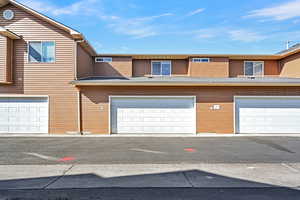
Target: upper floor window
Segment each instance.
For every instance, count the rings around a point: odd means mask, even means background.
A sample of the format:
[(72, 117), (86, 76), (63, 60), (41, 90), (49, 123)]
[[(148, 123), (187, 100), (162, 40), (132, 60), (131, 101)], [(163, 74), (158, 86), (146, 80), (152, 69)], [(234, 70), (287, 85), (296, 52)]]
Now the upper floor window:
[(192, 58), (192, 62), (199, 63), (205, 63), (210, 62), (210, 58)]
[(244, 75), (247, 76), (262, 76), (264, 73), (264, 62), (262, 61), (245, 61), (244, 64)]
[(151, 62), (152, 66), (151, 68), (152, 70), (152, 75), (158, 75), (167, 76), (171, 75), (171, 61), (153, 61)]
[(53, 41), (30, 41), (28, 44), (28, 60), (29, 62), (42, 63), (50, 63), (55, 62), (55, 42)]
[(95, 60), (95, 62), (112, 62), (112, 57), (96, 57)]

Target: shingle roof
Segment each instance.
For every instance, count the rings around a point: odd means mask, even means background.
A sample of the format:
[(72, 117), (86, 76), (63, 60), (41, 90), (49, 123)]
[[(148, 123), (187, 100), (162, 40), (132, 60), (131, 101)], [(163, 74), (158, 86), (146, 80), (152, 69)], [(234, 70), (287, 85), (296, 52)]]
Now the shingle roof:
[(191, 84), (199, 85), (203, 84), (208, 85), (220, 85), (224, 84), (225, 85), (229, 85), (234, 84), (232, 85), (244, 84), (248, 85), (255, 84), (279, 84), (277, 85), (284, 84), (282, 85), (289, 84), (298, 84), (300, 87), (300, 78), (290, 78), (268, 77), (261, 77), (249, 78), (245, 77), (235, 78), (210, 78), (188, 77), (134, 77), (130, 78), (120, 77), (89, 77), (91, 78), (79, 79), (81, 80), (72, 81), (71, 84), (78, 85), (97, 85), (97, 84), (101, 85), (120, 84), (129, 85), (133, 84), (136, 85), (140, 84), (144, 85), (151, 84), (159, 85), (170, 84), (182, 85)]
[(298, 49), (300, 49), (300, 43), (298, 43), (285, 50), (281, 51), (275, 54), (283, 54), (294, 51)]

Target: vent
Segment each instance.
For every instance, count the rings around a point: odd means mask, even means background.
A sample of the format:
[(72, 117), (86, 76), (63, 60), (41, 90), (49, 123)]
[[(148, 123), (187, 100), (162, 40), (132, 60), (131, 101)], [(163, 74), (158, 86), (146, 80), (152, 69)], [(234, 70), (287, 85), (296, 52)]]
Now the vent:
[(95, 62), (112, 62), (112, 57), (96, 57), (95, 60)]

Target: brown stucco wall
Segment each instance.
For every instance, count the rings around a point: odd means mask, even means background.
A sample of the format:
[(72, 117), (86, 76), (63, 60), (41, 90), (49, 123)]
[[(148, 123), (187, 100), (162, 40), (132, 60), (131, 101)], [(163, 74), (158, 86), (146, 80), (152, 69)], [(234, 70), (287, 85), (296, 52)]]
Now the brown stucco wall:
[[(229, 63), (229, 76), (232, 77), (240, 77), (244, 76), (244, 61), (246, 60), (230, 60)], [(264, 75), (267, 76), (279, 76), (280, 72), (278, 61), (274, 60), (268, 60), (264, 61)]]
[[(300, 95), (300, 87), (147, 87), (143, 86), (110, 87), (100, 87), (94, 86), (92, 87), (81, 87), (82, 95), (82, 121), (83, 131), (95, 133), (100, 133), (105, 134), (109, 133), (109, 96), (114, 95), (145, 95), (178, 96), (182, 95), (191, 96), (196, 96), (197, 100), (197, 133), (234, 133), (234, 96), (246, 95), (269, 96), (267, 95), (280, 96), (291, 95), (293, 96)], [(209, 108), (215, 104), (221, 105), (221, 110), (212, 110)]]
[[(69, 81), (74, 80), (75, 75), (74, 58), (75, 58), (74, 51), (75, 43), (68, 33), (53, 26), (11, 5), (7, 5), (7, 6), (0, 8), (0, 14), (6, 9), (10, 9), (14, 11), (15, 15), (14, 19), (8, 21), (3, 19), (2, 14), (0, 17), (0, 25), (23, 37), (21, 40), (15, 40), (14, 45), (15, 64), (13, 73), (14, 79), (14, 84), (10, 85), (0, 85), (0, 94), (41, 95), (49, 95), (50, 103), (49, 124), (50, 128), (50, 133), (64, 133), (68, 131), (77, 131), (77, 89), (73, 86), (69, 84)], [(56, 42), (56, 63), (28, 63), (27, 56), (27, 42), (31, 40), (52, 40)]]
[[(133, 77), (148, 76), (152, 75), (151, 74), (151, 61), (156, 61), (154, 60), (146, 59), (144, 60), (133, 60)], [(187, 76), (188, 74), (188, 61), (183, 59), (182, 60), (178, 59), (179, 60), (171, 60), (172, 71), (171, 69), (171, 71), (173, 76)]]
[(97, 76), (119, 77), (131, 77), (132, 75), (132, 58), (130, 57), (112, 57), (112, 62), (108, 63), (102, 62), (96, 62), (95, 64), (94, 71), (94, 75)]
[(209, 77), (213, 78), (220, 77), (228, 77), (229, 75), (229, 59), (227, 58), (210, 58), (210, 62), (208, 63), (196, 63), (192, 62), (192, 58), (190, 58), (189, 61), (189, 75), (192, 77)]
[(281, 71), (280, 75), (281, 77), (285, 77), (300, 78), (300, 53), (298, 53), (293, 55), (292, 55), (285, 58), (280, 61), (280, 65)]

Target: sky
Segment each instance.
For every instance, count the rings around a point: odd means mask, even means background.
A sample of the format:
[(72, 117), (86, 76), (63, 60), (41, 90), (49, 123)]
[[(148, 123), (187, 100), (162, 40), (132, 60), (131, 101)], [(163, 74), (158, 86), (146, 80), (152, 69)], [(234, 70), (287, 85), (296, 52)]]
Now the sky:
[(300, 42), (300, 0), (184, 0), (17, 0), (20, 2), (50, 17), (83, 33), (98, 53), (145, 54), (249, 54), (270, 54), (275, 53), (286, 48), (286, 42), (292, 40), (291, 44)]

